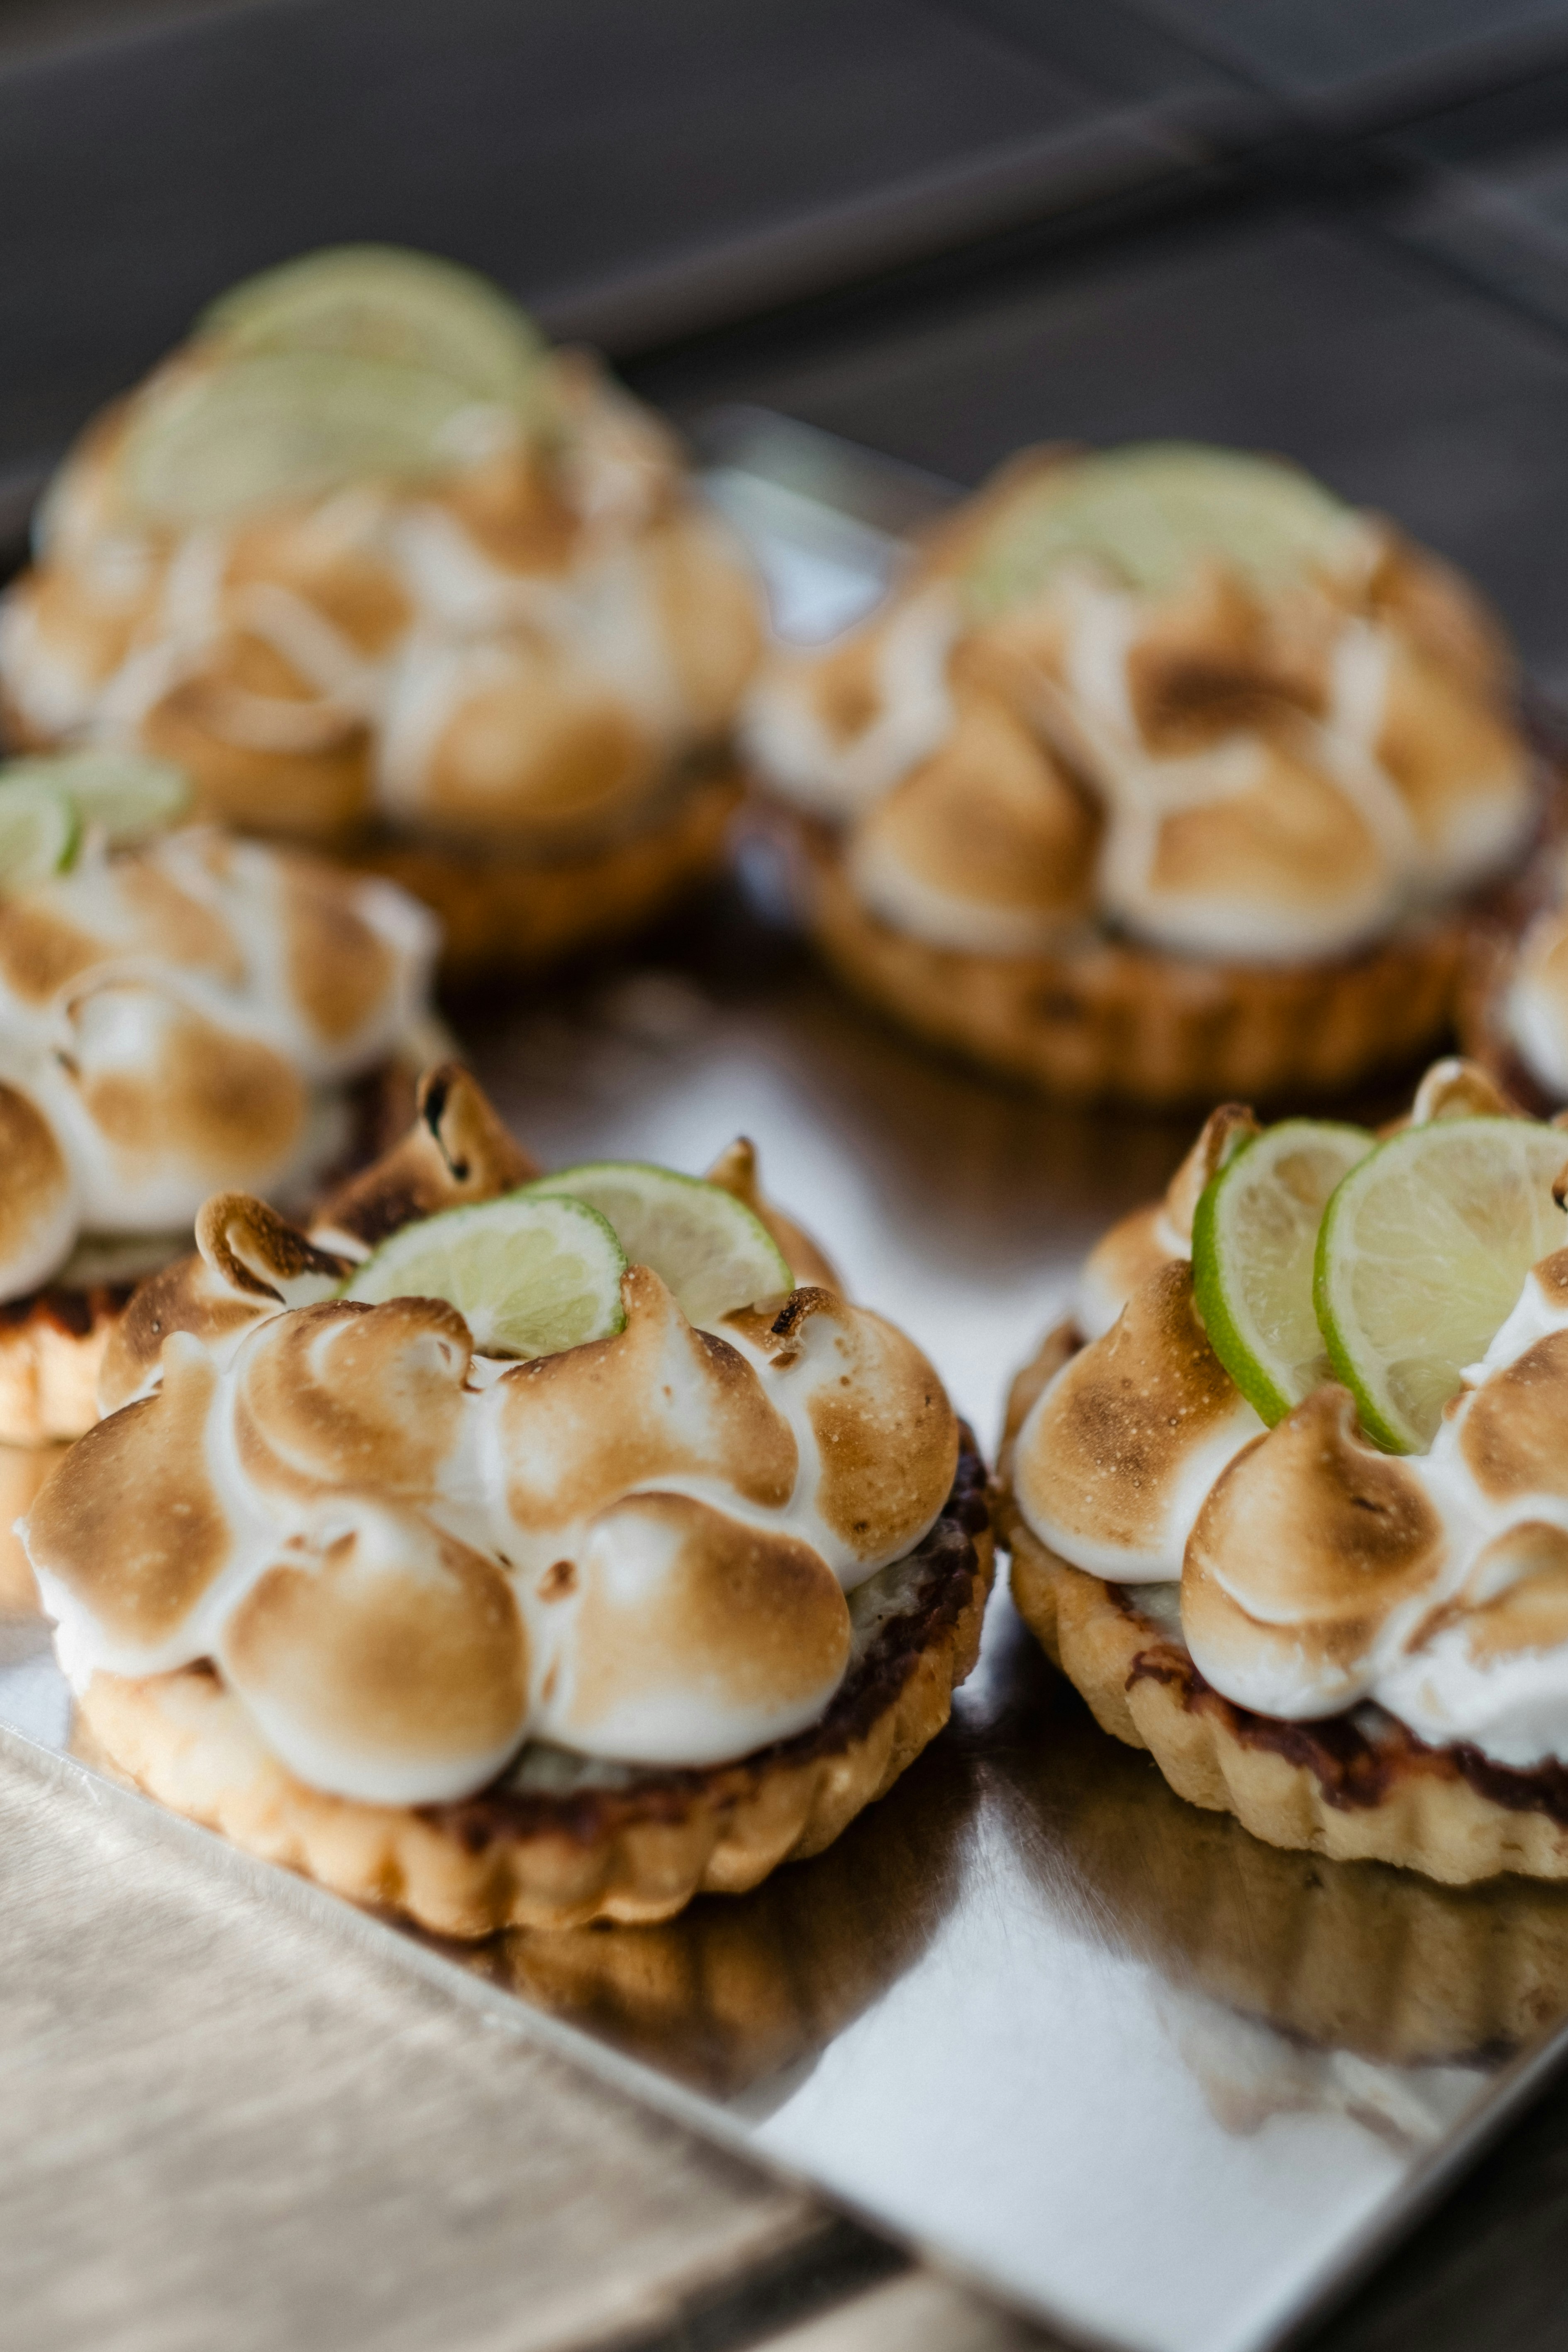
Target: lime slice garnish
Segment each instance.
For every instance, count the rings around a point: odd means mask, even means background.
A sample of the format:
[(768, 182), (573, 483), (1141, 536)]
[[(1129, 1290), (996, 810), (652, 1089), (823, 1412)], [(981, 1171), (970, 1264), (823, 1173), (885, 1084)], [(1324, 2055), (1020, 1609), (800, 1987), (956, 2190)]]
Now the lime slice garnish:
[(73, 805), (82, 829), (98, 828), (111, 849), (144, 839), (178, 823), (189, 808), (193, 790), (184, 772), (172, 763), (133, 752), (85, 751), (44, 757), (20, 759), (0, 767), (0, 789), (7, 790), (16, 782), (38, 782), (65, 795)]
[(251, 508), (314, 497), (349, 482), (379, 476), (416, 477), (447, 468), (457, 454), (446, 436), (455, 416), (474, 406), (474, 394), (453, 377), (401, 362), (328, 352), (260, 352), (216, 366), (177, 372), (152, 388), (134, 414), (120, 462), (130, 503), (151, 519), (174, 527), (220, 521)]
[(0, 894), (15, 896), (34, 888), (70, 865), (79, 839), (79, 822), (72, 799), (37, 773), (17, 774), (14, 768), (0, 770)]
[(479, 399), (528, 409), (538, 397), (540, 366), (548, 348), (526, 313), (485, 278), (463, 268), (428, 255), (392, 247), (363, 245), (324, 248), (249, 278), (214, 302), (197, 322), (197, 334), (220, 339), (236, 352), (316, 352), (395, 362), (447, 376)]
[(515, 1192), (492, 1201), (457, 1207), (400, 1229), (358, 1266), (341, 1296), (374, 1304), (407, 1296), (444, 1299), (462, 1312), (480, 1354), (525, 1358), (551, 1354), (619, 1332), (626, 1321), (619, 1287), (627, 1262), (611, 1227), (593, 1208), (574, 1198), (541, 1199)]
[(1195, 1297), (1211, 1343), (1239, 1390), (1268, 1424), (1274, 1424), (1332, 1373), (1313, 1306), (1313, 1276), (1318, 1234), (1329, 1199), (1348, 1171), (1373, 1149), (1373, 1136), (1358, 1127), (1300, 1118), (1270, 1127), (1245, 1145), (1205, 1187), (1193, 1221), (1192, 1251)]
[(1315, 1273), (1315, 1304), (1335, 1373), (1353, 1391), (1366, 1433), (1390, 1451), (1417, 1452), (1431, 1444), (1446, 1403), (1462, 1389), (1461, 1370), (1479, 1360), (1517, 1302), (1529, 1268), (1568, 1241), (1568, 1219), (1553, 1200), (1552, 1187), (1568, 1155), (1563, 1133), (1522, 1118), (1479, 1117), (1445, 1119), (1407, 1129), (1382, 1144), (1346, 1176), (1329, 1203), (1321, 1229)]
[(529, 1187), (535, 1195), (569, 1195), (590, 1203), (611, 1224), (629, 1261), (649, 1266), (667, 1284), (691, 1324), (710, 1328), (731, 1311), (792, 1291), (795, 1280), (778, 1246), (752, 1212), (719, 1185), (658, 1167), (636, 1162), (602, 1161), (560, 1171)]
[(1264, 589), (1278, 588), (1321, 564), (1333, 564), (1359, 524), (1353, 511), (1303, 472), (1277, 459), (1184, 443), (1147, 443), (1064, 462), (1016, 493), (979, 544), (968, 581), (979, 609), (994, 613), (1040, 593), (1062, 565), (1091, 562), (1142, 593), (1163, 595), (1179, 586), (1198, 562), (1212, 558), (1240, 571)]

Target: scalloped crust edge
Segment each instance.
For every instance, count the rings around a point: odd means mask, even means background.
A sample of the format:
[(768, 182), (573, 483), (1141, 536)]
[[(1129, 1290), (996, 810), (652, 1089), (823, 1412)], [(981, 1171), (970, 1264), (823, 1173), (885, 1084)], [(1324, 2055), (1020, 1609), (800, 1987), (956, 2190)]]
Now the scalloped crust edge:
[(1226, 1706), (1189, 1707), (1172, 1683), (1132, 1673), (1138, 1657), (1166, 1639), (1121, 1608), (1108, 1582), (1071, 1567), (1033, 1536), (1008, 1500), (1001, 1521), (1012, 1553), (1011, 1584), (1016, 1605), (1049, 1655), (1086, 1700), (1101, 1728), (1132, 1747), (1147, 1749), (1175, 1792), (1203, 1809), (1230, 1811), (1255, 1835), (1272, 1845), (1320, 1853), (1337, 1860), (1373, 1860), (1417, 1871), (1445, 1885), (1463, 1885), (1513, 1871), (1545, 1880), (1568, 1877), (1568, 1829), (1543, 1813), (1514, 1811), (1480, 1794), (1457, 1774), (1417, 1769), (1402, 1772), (1375, 1804), (1352, 1807), (1331, 1805), (1310, 1768), (1243, 1741), (1228, 1720)]
[(1073, 1100), (1124, 1099), (1154, 1106), (1331, 1093), (1415, 1059), (1446, 1032), (1473, 917), (1458, 909), (1354, 958), (1270, 969), (1164, 955), (1105, 939), (1079, 951), (1000, 958), (933, 947), (880, 923), (864, 908), (848, 883), (838, 843), (823, 826), (769, 810), (801, 843), (812, 874), (810, 928), (826, 960), (855, 992), (917, 1035), (998, 1074)]
[(994, 1560), (989, 1530), (972, 1535), (977, 1565), (964, 1605), (916, 1652), (901, 1685), (862, 1734), (839, 1748), (796, 1761), (785, 1755), (716, 1769), (683, 1799), (584, 1839), (563, 1829), (494, 1836), (475, 1852), (452, 1827), (410, 1808), (379, 1807), (322, 1794), (293, 1778), (269, 1756), (238, 1703), (212, 1674), (194, 1667), (138, 1680), (97, 1673), (77, 1709), (77, 1747), (172, 1809), (216, 1830), (260, 1858), (291, 1867), (351, 1899), (393, 1908), (441, 1936), (473, 1939), (509, 1927), (561, 1929), (604, 1920), (639, 1924), (669, 1918), (698, 1893), (745, 1893), (781, 1864), (821, 1853), (863, 1809), (883, 1795), (949, 1719), (952, 1692), (973, 1667)]

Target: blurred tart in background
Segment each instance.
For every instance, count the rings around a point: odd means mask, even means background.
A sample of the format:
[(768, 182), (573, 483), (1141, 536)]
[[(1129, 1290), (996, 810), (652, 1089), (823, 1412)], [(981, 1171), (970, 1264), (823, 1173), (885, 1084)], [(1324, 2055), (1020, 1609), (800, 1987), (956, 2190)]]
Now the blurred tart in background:
[(445, 1935), (668, 1918), (697, 1892), (742, 1893), (786, 1859), (817, 1853), (891, 1784), (941, 1727), (976, 1654), (992, 1561), (985, 1473), (927, 1360), (893, 1325), (846, 1300), (816, 1252), (766, 1205), (744, 1147), (701, 1180), (637, 1163), (594, 1163), (540, 1177), (464, 1073), (447, 1066), (426, 1079), (414, 1129), (384, 1162), (328, 1202), (307, 1234), (237, 1192), (214, 1196), (196, 1221), (197, 1253), (140, 1289), (107, 1350), (100, 1393), (107, 1417), (69, 1451), (32, 1507), (23, 1531), (89, 1750), (171, 1805), (353, 1897), (390, 1905)]
[(1471, 942), (1459, 999), (1458, 1027), (1463, 1052), (1484, 1066), (1508, 1091), (1528, 1108), (1543, 1113), (1568, 1104), (1568, 851), (1552, 843), (1518, 896), (1519, 904), (1501, 910), (1510, 918), (1485, 926)]
[(1568, 1135), (1516, 1113), (1479, 1068), (1449, 1061), (1426, 1074), (1407, 1119), (1381, 1139), (1342, 1123), (1296, 1118), (1263, 1129), (1237, 1105), (1213, 1115), (1163, 1200), (1112, 1229), (1087, 1261), (1075, 1308), (1014, 1384), (1002, 1456), (1014, 1595), (1021, 1612), (1109, 1732), (1151, 1752), (1176, 1792), (1278, 1845), (1408, 1866), (1456, 1885), (1509, 1872), (1568, 1878)]
[(96, 1419), (95, 1388), (108, 1339), (139, 1277), (187, 1250), (195, 1214), (215, 1186), (244, 1184), (300, 1204), (381, 1150), (408, 1117), (417, 1075), (440, 1034), (428, 998), (438, 933), (429, 912), (384, 879), (355, 876), (314, 856), (178, 823), (190, 792), (176, 770), (145, 759), (88, 752), (0, 764), (0, 1603), (26, 1602), (32, 1581), (9, 1529), (64, 1445)]
[(1543, 784), (1516, 719), (1513, 657), (1476, 593), (1438, 560), (1280, 461), (1177, 443), (1091, 454), (1050, 448), (1021, 456), (923, 541), (900, 584), (869, 618), (828, 647), (776, 654), (753, 687), (743, 730), (752, 764), (804, 851), (811, 925), (826, 957), (851, 984), (910, 1028), (994, 1070), (1067, 1096), (1162, 1102), (1344, 1088), (1431, 1045), (1445, 1031), (1476, 898), (1523, 863), (1542, 827)]
[(581, 352), (552, 350), (500, 289), (448, 263), (392, 247), (331, 248), (265, 272), (219, 299), (154, 374), (90, 423), (58, 474), (36, 518), (34, 559), (0, 609), (0, 697), (16, 745), (93, 744), (173, 758), (195, 779), (200, 815), (353, 854), (414, 888), (443, 915), (450, 969), (539, 963), (641, 921), (717, 862), (736, 790), (727, 747), (731, 720), (761, 646), (760, 594), (735, 541), (693, 492), (680, 451), (665, 427)]

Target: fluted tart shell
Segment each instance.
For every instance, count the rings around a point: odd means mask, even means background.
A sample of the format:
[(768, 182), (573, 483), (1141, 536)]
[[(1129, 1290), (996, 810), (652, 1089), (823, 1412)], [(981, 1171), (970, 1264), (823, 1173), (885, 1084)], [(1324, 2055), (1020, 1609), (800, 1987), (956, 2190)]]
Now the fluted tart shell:
[(96, 1673), (77, 1709), (79, 1750), (258, 1856), (299, 1870), (351, 1899), (392, 1906), (437, 1934), (471, 1939), (508, 1927), (569, 1928), (601, 1920), (649, 1923), (669, 1917), (699, 1893), (745, 1893), (782, 1863), (818, 1853), (894, 1782), (948, 1720), (953, 1690), (973, 1667), (994, 1565), (984, 1467), (966, 1437), (951, 1496), (933, 1529), (908, 1560), (918, 1571), (909, 1603), (881, 1624), (816, 1726), (733, 1763), (693, 1769), (650, 1769), (613, 1786), (585, 1781), (560, 1793), (499, 1781), (468, 1801), (428, 1806), (380, 1806), (323, 1794), (291, 1776), (265, 1748), (237, 1700), (204, 1664), (139, 1680)]
[(1390, 1718), (1374, 1740), (1350, 1715), (1313, 1723), (1289, 1723), (1237, 1706), (1207, 1685), (1184, 1647), (1139, 1610), (1129, 1591), (1069, 1565), (1025, 1526), (1006, 1485), (1012, 1440), (1047, 1380), (1080, 1342), (1070, 1322), (1053, 1330), (1013, 1385), (1005, 1433), (997, 1529), (1010, 1550), (1013, 1601), (1050, 1657), (1086, 1700), (1101, 1728), (1130, 1746), (1148, 1750), (1171, 1786), (1191, 1804), (1234, 1814), (1251, 1833), (1276, 1846), (1321, 1853), (1338, 1861), (1376, 1861), (1416, 1870), (1447, 1885), (1465, 1885), (1511, 1871), (1547, 1880), (1568, 1878), (1568, 1769), (1550, 1765), (1527, 1772), (1508, 1771), (1466, 1746), (1429, 1747)]
[(852, 888), (837, 840), (826, 825), (786, 816), (773, 821), (794, 824), (810, 871), (810, 929), (828, 962), (854, 992), (921, 1038), (992, 1073), (1066, 1099), (1174, 1106), (1219, 1099), (1331, 1095), (1416, 1059), (1447, 1031), (1473, 919), (1451, 909), (1359, 954), (1320, 963), (1252, 966), (1169, 954), (1102, 935), (1062, 952), (999, 956), (934, 947), (878, 920)]

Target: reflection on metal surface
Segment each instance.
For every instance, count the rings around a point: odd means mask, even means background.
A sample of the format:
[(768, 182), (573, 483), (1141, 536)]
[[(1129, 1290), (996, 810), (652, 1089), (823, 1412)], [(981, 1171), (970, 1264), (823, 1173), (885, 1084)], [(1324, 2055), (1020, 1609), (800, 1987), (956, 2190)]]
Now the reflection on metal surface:
[[(836, 1847), (738, 1900), (707, 1899), (665, 1927), (510, 1937), (452, 1959), (685, 2088), (716, 2123), (1007, 2294), (1089, 2336), (1144, 2352), (1251, 2352), (1286, 2329), (1510, 2092), (1511, 2053), (1543, 2050), (1568, 2017), (1568, 1893), (1512, 1880), (1454, 1893), (1406, 1874), (1277, 1853), (1174, 1797), (1150, 1761), (1101, 1735), (998, 1593), (978, 1668), (944, 1737)], [(987, 1086), (922, 1055), (836, 997), (779, 927), (724, 893), (638, 961), (514, 1008), (458, 1007), (475, 1068), (521, 1136), (548, 1162), (626, 1152), (698, 1171), (739, 1130), (757, 1140), (767, 1189), (815, 1229), (865, 1299), (899, 1318), (939, 1363), (962, 1412), (994, 1438), (1009, 1378), (1061, 1306), (1078, 1257), (1107, 1222), (1160, 1187), (1188, 1140), (1184, 1122), (1092, 1118)], [(0, 1630), (0, 1719), (52, 1746), (66, 1738), (66, 1695), (32, 1625)]]

